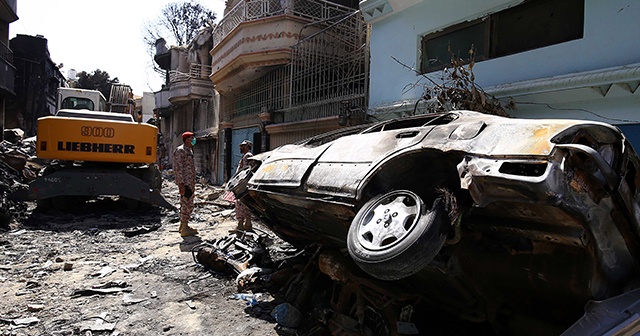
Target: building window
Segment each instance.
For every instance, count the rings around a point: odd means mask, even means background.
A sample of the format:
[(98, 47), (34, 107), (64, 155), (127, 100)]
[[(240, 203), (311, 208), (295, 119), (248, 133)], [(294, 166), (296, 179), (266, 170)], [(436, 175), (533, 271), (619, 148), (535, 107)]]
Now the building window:
[(490, 15), (481, 19), (456, 25), (435, 33), (425, 35), (422, 39), (422, 52), (421, 69), (422, 73), (434, 71), (449, 65), (452, 56), (468, 60), (470, 48), (474, 49), (476, 61), (500, 57), (582, 38), (584, 22), (584, 0), (529, 0), (517, 6)]

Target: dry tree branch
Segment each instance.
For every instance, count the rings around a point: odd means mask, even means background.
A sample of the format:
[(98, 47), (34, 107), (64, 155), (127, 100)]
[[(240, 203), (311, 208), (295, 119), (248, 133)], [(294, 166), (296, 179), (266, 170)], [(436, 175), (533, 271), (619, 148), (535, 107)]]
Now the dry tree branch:
[(404, 67), (426, 79), (430, 84), (424, 84), (419, 81), (407, 85), (402, 89), (409, 90), (421, 86), (424, 88), (424, 93), (416, 103), (416, 108), (420, 101), (427, 101), (435, 103), (428, 108), (430, 113), (443, 112), (460, 109), (471, 110), (493, 115), (510, 116), (505, 109), (514, 109), (514, 104), (511, 102), (505, 107), (501, 104), (499, 100), (493, 96), (486, 93), (475, 81), (475, 76), (473, 72), (475, 51), (473, 45), (469, 52), (469, 59), (467, 62), (451, 53), (451, 60), (450, 67), (445, 67), (442, 71), (441, 79), (442, 83), (438, 83), (423, 73), (401, 62), (396, 58), (392, 56), (395, 61)]

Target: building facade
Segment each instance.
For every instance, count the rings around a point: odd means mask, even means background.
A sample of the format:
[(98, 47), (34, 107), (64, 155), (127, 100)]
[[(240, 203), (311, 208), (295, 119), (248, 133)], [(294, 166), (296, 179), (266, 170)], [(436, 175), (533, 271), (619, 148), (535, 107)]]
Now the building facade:
[(254, 143), (253, 152), (257, 153), (331, 130), (363, 122), (366, 114), (368, 83), (368, 27), (358, 9), (358, 2), (354, 0), (325, 1), (321, 0), (271, 0), (243, 1), (228, 1), (222, 20), (214, 27), (204, 29), (188, 46), (166, 48), (164, 40), (157, 40), (155, 61), (166, 73), (166, 85), (155, 94), (155, 106), (156, 124), (161, 131), (159, 149), (161, 167), (168, 167), (171, 163), (173, 149), (181, 143), (180, 134), (188, 129), (194, 131), (198, 142), (195, 147), (197, 172), (215, 184), (223, 184), (232, 176), (241, 157), (238, 144), (247, 138)]
[(441, 84), (442, 71), (449, 61), (450, 51), (461, 57), (467, 56), (468, 49), (474, 48), (476, 62), (473, 68), (475, 80), (484, 90), (505, 102), (512, 99), (517, 109), (509, 112), (512, 116), (527, 118), (570, 118), (602, 121), (619, 126), (634, 143), (636, 147), (640, 147), (640, 135), (637, 126), (640, 121), (638, 110), (640, 99), (640, 41), (635, 36), (640, 9), (640, 2), (633, 0), (601, 1), (597, 0), (492, 0), (472, 2), (461, 0), (364, 0), (359, 4), (366, 19), (371, 25), (371, 86), (369, 106), (370, 113), (383, 117), (388, 117), (411, 113), (424, 92), (422, 84), (430, 82), (426, 78)]
[(368, 31), (356, 1), (288, 0), (268, 0), (246, 1), (235, 0), (227, 2), (224, 16), (213, 31), (213, 45), (210, 53), (212, 62), (210, 78), (220, 96), (220, 131), (218, 180), (225, 182), (232, 176), (241, 157), (238, 144), (246, 139), (253, 141), (253, 154), (351, 124), (363, 121), (367, 104), (368, 80)]
[(211, 72), (211, 59), (208, 52), (211, 48), (211, 27), (201, 30), (189, 45), (169, 48), (164, 48), (164, 41), (158, 41), (156, 50), (155, 61), (160, 67), (166, 71), (166, 83), (161, 90), (155, 93), (155, 109), (156, 125), (160, 131), (158, 152), (160, 167), (165, 168), (170, 167), (173, 159), (172, 150), (182, 143), (181, 134), (186, 131), (194, 132), (197, 142), (194, 151), (197, 173), (207, 179), (214, 184), (219, 184), (217, 174), (218, 122), (219, 99), (213, 83), (208, 79)]
[(9, 27), (11, 23), (18, 20), (17, 11), (17, 0), (0, 0), (0, 131), (0, 140), (3, 140), (4, 129), (16, 127), (18, 124), (13, 115), (7, 115), (6, 111), (6, 107), (9, 100), (15, 98), (14, 84), (15, 72), (15, 68), (13, 62), (13, 53), (9, 47)]
[(14, 55), (14, 63), (16, 71), (15, 80), (15, 90), (16, 96), (7, 107), (7, 127), (18, 127), (24, 130), (27, 137), (36, 135), (37, 119), (44, 116), (54, 115), (56, 111), (57, 88), (65, 85), (66, 80), (55, 63), (51, 60), (48, 48), (48, 41), (42, 36), (17, 35), (10, 42), (10, 47)]

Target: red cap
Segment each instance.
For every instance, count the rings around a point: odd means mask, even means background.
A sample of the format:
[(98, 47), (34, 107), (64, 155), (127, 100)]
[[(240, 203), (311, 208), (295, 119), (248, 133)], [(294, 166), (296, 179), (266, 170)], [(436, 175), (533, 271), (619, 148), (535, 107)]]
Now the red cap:
[(182, 135), (183, 140), (184, 139), (190, 137), (194, 135), (192, 132), (186, 131), (188, 132), (184, 132)]

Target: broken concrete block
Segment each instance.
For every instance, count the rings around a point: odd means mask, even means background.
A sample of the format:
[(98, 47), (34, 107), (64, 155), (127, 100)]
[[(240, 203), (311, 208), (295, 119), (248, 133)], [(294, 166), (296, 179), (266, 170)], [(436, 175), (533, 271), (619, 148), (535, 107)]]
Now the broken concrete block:
[(27, 306), (27, 310), (31, 312), (35, 312), (43, 310), (45, 307), (44, 305), (40, 304), (28, 304)]

